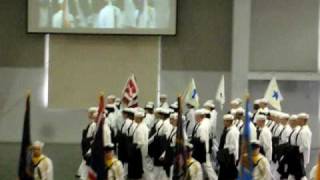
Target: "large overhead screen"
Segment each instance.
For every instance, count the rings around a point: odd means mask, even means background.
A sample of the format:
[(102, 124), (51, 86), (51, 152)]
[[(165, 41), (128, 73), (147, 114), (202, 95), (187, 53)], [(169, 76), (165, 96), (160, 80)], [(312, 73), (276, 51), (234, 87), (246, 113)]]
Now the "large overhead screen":
[(35, 33), (68, 33), (91, 34), (142, 34), (165, 35), (174, 35), (176, 32), (177, 0), (28, 0), (28, 32)]

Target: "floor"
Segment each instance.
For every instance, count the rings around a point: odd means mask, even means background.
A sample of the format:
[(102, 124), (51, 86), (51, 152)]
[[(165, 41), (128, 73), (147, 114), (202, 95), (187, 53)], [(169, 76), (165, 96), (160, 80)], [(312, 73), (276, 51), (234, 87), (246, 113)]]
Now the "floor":
[[(73, 180), (76, 172), (81, 161), (80, 145), (76, 144), (47, 144), (44, 150), (45, 154), (49, 156), (52, 160), (54, 164), (54, 172), (55, 180)], [(17, 170), (20, 145), (16, 143), (0, 143), (0, 174), (1, 180), (9, 180), (16, 179)], [(308, 168), (307, 167), (307, 172), (309, 172), (311, 168), (315, 163), (317, 159), (317, 154), (318, 150), (313, 148), (311, 155), (311, 162)]]

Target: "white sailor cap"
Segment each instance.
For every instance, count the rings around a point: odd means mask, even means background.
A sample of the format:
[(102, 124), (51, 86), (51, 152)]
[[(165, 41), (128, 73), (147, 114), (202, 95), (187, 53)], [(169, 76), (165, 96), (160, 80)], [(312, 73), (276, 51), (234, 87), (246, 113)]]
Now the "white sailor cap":
[(266, 104), (268, 104), (268, 100), (265, 98), (261, 98), (259, 101), (259, 103)]
[(203, 105), (204, 107), (215, 108), (214, 101), (212, 100), (207, 100)]
[(125, 108), (124, 107), (123, 112), (129, 113), (133, 113), (134, 115), (135, 112), (133, 108)]
[(283, 119), (289, 119), (290, 117), (290, 115), (286, 113), (281, 113), (280, 118)]
[(204, 113), (205, 115), (209, 115), (211, 112), (207, 109), (203, 108)]
[(88, 112), (91, 113), (97, 112), (98, 110), (98, 108), (96, 107), (90, 107), (89, 109), (88, 107)]
[(241, 107), (237, 109), (236, 110), (236, 114), (244, 114), (245, 112), (245, 110)]
[(235, 105), (240, 105), (242, 103), (238, 101), (240, 100), (237, 98), (233, 100), (230, 102), (230, 104)]
[(294, 121), (298, 119), (298, 116), (294, 114), (292, 115), (291, 115), (289, 119), (290, 121)]
[(44, 146), (44, 143), (38, 140), (36, 142), (35, 140), (32, 144), (33, 147), (40, 147), (41, 150)]
[(178, 107), (178, 102), (176, 101), (170, 105), (170, 108), (177, 109)]
[(178, 117), (178, 113), (174, 113), (170, 114), (170, 119), (177, 119)]
[(298, 116), (299, 119), (309, 119), (310, 115), (309, 117), (309, 114), (305, 113), (299, 113)]
[(113, 143), (110, 143), (104, 146), (104, 151), (107, 152), (113, 151), (114, 149), (115, 148)]
[(156, 108), (155, 112), (158, 113), (166, 114), (170, 114), (170, 109), (168, 108), (167, 108), (160, 107)]
[(278, 116), (279, 114), (279, 112), (275, 110), (269, 110), (270, 115), (273, 116)]
[(167, 99), (167, 95), (166, 94), (162, 94), (161, 93), (160, 98)]
[(225, 114), (223, 117), (223, 119), (224, 121), (229, 120), (234, 120), (234, 116), (230, 114)]
[(154, 107), (154, 103), (151, 101), (147, 102), (147, 104), (145, 106), (145, 108), (149, 109), (153, 109)]
[(250, 145), (256, 147), (260, 147), (261, 145), (260, 141), (258, 140), (251, 140), (250, 143)]
[(257, 121), (262, 120), (266, 121), (265, 120), (267, 119), (265, 115), (259, 114), (256, 116), (256, 119)]
[(259, 105), (260, 103), (260, 99), (256, 99), (254, 102), (254, 104)]
[(110, 95), (109, 96), (108, 94), (107, 99), (116, 99), (116, 96), (112, 94)]
[(140, 118), (141, 118), (145, 117), (145, 113), (144, 109), (139, 107), (140, 108), (136, 108), (135, 111), (134, 116)]
[(208, 112), (204, 109), (198, 109), (195, 111), (195, 115), (206, 115), (207, 113)]
[(106, 108), (115, 108), (117, 106), (114, 104), (106, 104)]

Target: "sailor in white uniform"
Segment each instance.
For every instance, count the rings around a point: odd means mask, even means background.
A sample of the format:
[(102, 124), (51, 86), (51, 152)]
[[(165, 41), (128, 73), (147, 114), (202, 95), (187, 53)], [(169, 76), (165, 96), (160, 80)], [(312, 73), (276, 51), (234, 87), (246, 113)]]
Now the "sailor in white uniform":
[(312, 137), (312, 133), (308, 125), (309, 115), (305, 113), (299, 113), (298, 116), (297, 123), (300, 127), (300, 128), (295, 137), (296, 142), (295, 146), (298, 148), (296, 157), (300, 157), (297, 161), (303, 162), (299, 164), (295, 164), (295, 165), (300, 167), (294, 167), (295, 172), (289, 172), (290, 174), (288, 178), (289, 180), (294, 179), (303, 179), (303, 180), (307, 179), (306, 174), (306, 166), (309, 164), (310, 160), (311, 143)]
[(194, 148), (193, 157), (200, 162), (202, 166), (205, 173), (205, 177), (211, 180), (213, 180), (217, 179), (217, 176), (212, 166), (212, 164), (210, 160), (209, 147), (209, 136), (210, 126), (208, 126), (205, 119), (205, 115), (207, 111), (203, 109), (198, 109), (200, 110), (196, 110), (195, 115), (196, 122), (197, 122), (193, 129), (193, 131), (191, 137), (191, 143), (193, 144)]
[(60, 7), (59, 11), (58, 11), (53, 15), (52, 20), (52, 27), (55, 28), (73, 28), (74, 26), (74, 21), (75, 19), (73, 15), (69, 12), (68, 1), (69, 0), (58, 0), (58, 3)]
[(167, 101), (168, 98), (166, 94), (161, 94), (159, 99), (160, 103), (159, 107), (165, 108), (169, 108), (169, 105)]
[(257, 138), (259, 141), (261, 145), (261, 149), (260, 149), (262, 154), (271, 162), (272, 158), (272, 135), (269, 129), (265, 125), (266, 120), (266, 116), (260, 114), (256, 116), (257, 128)]
[(83, 157), (82, 161), (80, 165), (76, 176), (80, 179), (82, 180), (86, 180), (88, 176), (88, 172), (87, 159), (88, 161), (91, 154), (91, 148), (90, 148), (94, 138), (96, 131), (96, 126), (97, 114), (98, 108), (96, 107), (90, 107), (88, 110), (88, 115), (89, 123), (85, 129), (83, 131), (81, 143), (82, 153), (82, 157)]
[(187, 134), (189, 138), (193, 135), (192, 134), (194, 127), (196, 123), (195, 116), (195, 107), (189, 103), (186, 104), (187, 108), (187, 111), (185, 117), (186, 117), (185, 124)]
[[(238, 175), (237, 166), (236, 168), (236, 163), (239, 157), (239, 135), (240, 135), (239, 131), (235, 126), (233, 120), (234, 122), (234, 116), (230, 114), (226, 114), (223, 118), (224, 122), (224, 130), (222, 134), (220, 139), (219, 150), (218, 160), (220, 165), (219, 178), (220, 179), (236, 179)], [(223, 157), (227, 157), (228, 161), (225, 161)]]
[(121, 17), (121, 11), (117, 6), (113, 5), (112, 0), (105, 0), (106, 2), (106, 3), (105, 7), (101, 9), (98, 15), (97, 20), (95, 27), (98, 28), (116, 28), (120, 27)]
[(145, 116), (144, 122), (147, 126), (149, 129), (150, 131), (151, 129), (154, 125), (155, 121), (154, 110), (154, 103), (150, 101), (151, 102), (148, 102), (145, 106), (146, 118)]

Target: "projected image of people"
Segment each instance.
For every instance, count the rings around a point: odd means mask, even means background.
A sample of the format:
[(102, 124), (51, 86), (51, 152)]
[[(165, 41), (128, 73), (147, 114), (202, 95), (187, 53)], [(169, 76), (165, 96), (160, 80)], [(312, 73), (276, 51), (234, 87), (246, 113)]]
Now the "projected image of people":
[(37, 19), (38, 28), (71, 29), (81, 28), (86, 29), (144, 29), (169, 28), (170, 24), (170, 20), (172, 13), (172, 9), (170, 2), (172, 0), (35, 0), (39, 2), (30, 4), (37, 7), (38, 11), (37, 15), (31, 17)]

